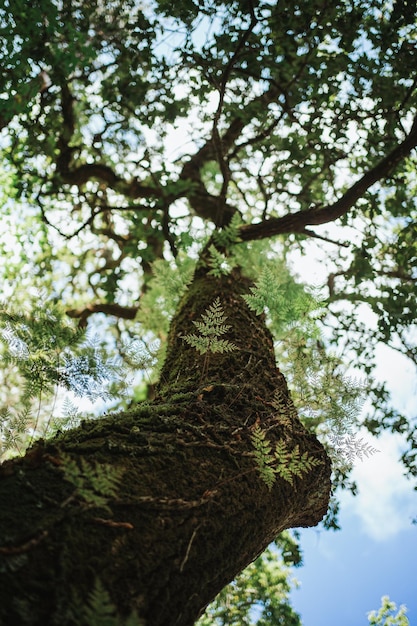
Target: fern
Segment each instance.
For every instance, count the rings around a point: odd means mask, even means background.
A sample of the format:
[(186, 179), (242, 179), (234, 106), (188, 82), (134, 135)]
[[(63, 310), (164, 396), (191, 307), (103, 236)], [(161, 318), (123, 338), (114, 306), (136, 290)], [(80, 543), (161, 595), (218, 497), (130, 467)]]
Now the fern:
[(170, 321), (176, 310), (179, 301), (191, 280), (195, 269), (195, 260), (188, 255), (179, 254), (175, 262), (158, 259), (152, 263), (152, 277), (145, 292), (141, 297), (141, 303), (137, 317), (143, 329), (152, 333), (154, 337), (162, 341), (166, 339), (169, 329)]
[(355, 459), (364, 460), (365, 457), (368, 458), (380, 451), (372, 446), (362, 438), (357, 439), (358, 435), (356, 433), (352, 434), (337, 434), (330, 432), (328, 435), (328, 440), (330, 444), (330, 448), (329, 453), (333, 461), (336, 461), (335, 465), (340, 466), (345, 461), (348, 466), (352, 465)]
[(197, 350), (201, 355), (205, 355), (202, 371), (202, 377), (208, 372), (209, 354), (230, 352), (238, 348), (230, 341), (220, 337), (227, 333), (232, 326), (226, 323), (227, 317), (224, 313), (219, 296), (214, 301), (201, 316), (202, 321), (192, 321), (197, 328), (200, 334), (193, 334), (181, 335), (181, 338), (189, 345)]
[(81, 421), (81, 413), (78, 406), (68, 397), (65, 397), (62, 403), (62, 417), (53, 417), (49, 420), (45, 430), (45, 435), (53, 436), (68, 429), (77, 427)]
[(272, 448), (270, 443), (266, 438), (265, 432), (257, 425), (256, 425), (251, 436), (252, 444), (254, 448), (254, 454), (258, 470), (262, 479), (269, 489), (271, 489), (276, 479), (275, 472), (273, 465), (275, 461), (275, 457), (272, 453)]
[(271, 402), (272, 406), (276, 409), (276, 417), (282, 425), (289, 427), (293, 425), (294, 420), (297, 420), (298, 418), (297, 412), (293, 403), (289, 399), (288, 395), (281, 389), (276, 389), (273, 398)]
[(202, 321), (192, 321), (199, 331), (199, 335), (191, 334), (181, 336), (184, 341), (196, 349), (200, 354), (229, 352), (235, 350), (236, 346), (231, 342), (220, 337), (228, 332), (231, 327), (229, 324), (225, 324), (227, 318), (224, 313), (219, 297), (218, 296), (205, 312), (201, 315)]
[(208, 260), (208, 264), (211, 268), (208, 273), (216, 277), (221, 277), (221, 276), (230, 274), (232, 267), (230, 260), (213, 245), (209, 246), (209, 252), (210, 256)]
[(107, 509), (107, 503), (110, 498), (114, 498), (117, 494), (123, 470), (105, 464), (89, 463), (83, 458), (80, 459), (80, 466), (70, 455), (62, 454), (60, 458), (61, 460), (61, 469), (64, 474), (64, 478), (74, 486), (75, 490), (71, 497), (71, 500), (78, 499), (83, 501), (88, 505)]
[(33, 420), (32, 410), (30, 406), (26, 405), (19, 411), (6, 407), (0, 408), (0, 458), (8, 452), (14, 449), (21, 453), (27, 442), (29, 427)]
[(359, 416), (366, 398), (367, 387), (363, 380), (345, 374), (345, 367), (339, 357), (325, 353), (324, 348), (320, 343), (314, 350), (305, 343), (301, 350), (296, 347), (290, 349), (287, 356), (291, 367), (288, 378), (292, 388), (293, 396), (299, 412), (306, 426), (314, 429), (332, 460), (334, 467), (347, 469), (357, 459), (363, 459), (379, 451), (355, 435), (360, 426)]
[(94, 587), (89, 596), (89, 600), (87, 605), (84, 609), (84, 623), (89, 626), (119, 626), (120, 622), (116, 617), (116, 610), (108, 592), (99, 579), (97, 579)]
[(292, 485), (294, 484), (294, 477), (302, 478), (302, 475), (312, 470), (312, 468), (320, 464), (319, 460), (313, 457), (309, 456), (307, 452), (301, 453), (297, 444), (292, 450), (289, 451), (284, 441), (280, 440), (276, 445), (275, 454), (276, 465), (275, 470), (278, 475)]
[(240, 227), (242, 224), (242, 220), (240, 215), (237, 211), (233, 216), (229, 224), (221, 229), (217, 230), (213, 233), (213, 240), (216, 246), (223, 248), (228, 248), (232, 246), (232, 245), (241, 241), (239, 234), (240, 234)]
[(81, 626), (145, 626), (144, 622), (137, 615), (135, 611), (126, 618), (119, 617), (117, 608), (113, 602), (109, 593), (102, 583), (100, 579), (96, 579), (93, 589), (89, 594), (87, 603), (83, 603), (77, 596), (73, 602), (71, 608), (77, 624)]
[[(57, 305), (39, 298), (29, 312), (16, 312), (4, 302), (0, 307), (0, 342), (2, 346), (0, 361), (3, 370), (14, 382), (15, 389), (10, 394), (9, 403), (14, 409), (0, 408), (0, 451), (2, 455), (16, 449), (20, 454), (35, 436), (51, 434), (58, 429), (76, 425), (77, 417), (74, 411), (65, 419), (57, 420), (53, 415), (58, 398), (69, 392), (72, 396), (86, 398), (93, 402), (98, 400), (107, 401), (120, 398), (128, 389), (132, 378), (131, 371), (121, 359), (109, 355), (107, 346), (74, 325)], [(130, 354), (132, 363), (135, 358)]]
[(311, 336), (315, 334), (316, 330), (315, 318), (323, 313), (323, 304), (300, 285), (295, 282), (288, 272), (281, 268), (282, 276), (276, 274), (271, 267), (267, 266), (263, 269), (255, 286), (251, 288), (251, 293), (243, 296), (249, 308), (259, 315), (265, 312), (269, 314), (273, 329), (278, 337), (285, 331), (287, 333), (288, 327), (293, 329), (298, 328), (305, 334)]
[(269, 441), (266, 437), (266, 434), (258, 424), (254, 429), (251, 438), (254, 449), (254, 454), (258, 470), (262, 479), (269, 489), (271, 489), (276, 479), (276, 474), (292, 485), (294, 484), (294, 477), (302, 478), (302, 475), (310, 471), (316, 466), (320, 464), (320, 460), (310, 456), (305, 452), (301, 454), (297, 444), (291, 451), (283, 439), (279, 440), (274, 449)]

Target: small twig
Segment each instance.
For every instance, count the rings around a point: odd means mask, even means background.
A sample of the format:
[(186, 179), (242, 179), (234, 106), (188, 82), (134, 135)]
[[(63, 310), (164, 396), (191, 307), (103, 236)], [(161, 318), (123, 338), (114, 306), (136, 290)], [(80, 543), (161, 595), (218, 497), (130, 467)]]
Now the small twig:
[(309, 229), (304, 228), (300, 233), (309, 237), (319, 239), (328, 243), (332, 243), (332, 244), (347, 248), (349, 248), (350, 244), (346, 242), (337, 241), (327, 237), (320, 235), (313, 231)]
[(32, 548), (39, 544), (48, 535), (48, 531), (44, 530), (38, 536), (31, 539), (23, 544), (19, 546), (8, 546), (0, 547), (0, 554), (9, 555), (14, 555), (21, 554), (27, 552)]
[(201, 524), (195, 528), (193, 532), (190, 540), (188, 544), (185, 556), (180, 566), (180, 572), (182, 572), (186, 563), (188, 559), (192, 544), (194, 540), (198, 530), (200, 528)]
[(119, 522), (109, 519), (95, 517), (90, 520), (93, 522), (113, 528), (123, 528), (131, 530), (135, 529), (134, 528), (133, 524), (129, 522)]

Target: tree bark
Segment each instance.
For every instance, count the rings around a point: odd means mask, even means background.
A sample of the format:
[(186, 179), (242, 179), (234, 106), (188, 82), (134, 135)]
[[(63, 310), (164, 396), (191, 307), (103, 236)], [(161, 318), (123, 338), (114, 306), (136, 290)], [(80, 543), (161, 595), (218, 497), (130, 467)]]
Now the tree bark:
[[(263, 319), (249, 310), (241, 296), (251, 286), (236, 270), (229, 276), (215, 279), (200, 267), (171, 325), (166, 358), (154, 400), (128, 411), (88, 422), (47, 442), (41, 440), (30, 449), (25, 457), (4, 463), (0, 470), (0, 625), (58, 626), (89, 624), (87, 607), (94, 605), (92, 589), (105, 589), (110, 596), (113, 613), (122, 619), (134, 613), (140, 626), (191, 626), (214, 596), (263, 550), (285, 528), (316, 525), (327, 511), (330, 486), (330, 462), (320, 442), (302, 426), (295, 414), (284, 377), (276, 367), (272, 339)], [(256, 424), (265, 429), (272, 444), (283, 438), (289, 447), (297, 446), (321, 463), (291, 483), (278, 478), (270, 490), (260, 478), (250, 437)], [(225, 337), (236, 345), (234, 352), (201, 355), (183, 340), (183, 335), (197, 332), (194, 324), (218, 296), (231, 328)], [(68, 479), (68, 459), (87, 462), (89, 467), (110, 466), (123, 473), (116, 492), (104, 504), (95, 504)], [(286, 401), (287, 415), (278, 414), (271, 403), (277, 390)]]

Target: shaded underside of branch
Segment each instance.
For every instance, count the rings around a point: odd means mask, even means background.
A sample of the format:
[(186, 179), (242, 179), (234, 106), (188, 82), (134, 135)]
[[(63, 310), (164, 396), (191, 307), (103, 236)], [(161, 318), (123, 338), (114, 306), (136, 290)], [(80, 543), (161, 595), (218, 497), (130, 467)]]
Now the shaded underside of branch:
[(79, 319), (79, 324), (83, 329), (87, 323), (87, 319), (93, 314), (98, 313), (102, 313), (124, 319), (133, 320), (137, 313), (139, 307), (135, 306), (132, 307), (122, 306), (115, 303), (93, 303), (85, 306), (85, 307), (77, 309), (72, 309), (67, 311), (67, 315), (72, 318)]

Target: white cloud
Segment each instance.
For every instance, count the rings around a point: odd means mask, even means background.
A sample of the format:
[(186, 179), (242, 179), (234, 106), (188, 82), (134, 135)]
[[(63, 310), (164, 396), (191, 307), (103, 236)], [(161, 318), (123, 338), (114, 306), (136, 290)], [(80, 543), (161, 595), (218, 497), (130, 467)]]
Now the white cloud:
[(366, 433), (363, 437), (373, 446), (381, 451), (362, 462), (358, 461), (353, 470), (352, 477), (358, 484), (359, 492), (355, 498), (343, 493), (341, 499), (343, 508), (348, 508), (351, 513), (359, 518), (365, 533), (373, 539), (379, 541), (387, 540), (403, 530), (410, 528), (411, 520), (417, 516), (417, 499), (411, 483), (404, 475), (404, 469), (398, 460), (404, 446), (401, 436), (385, 433), (377, 439)]

